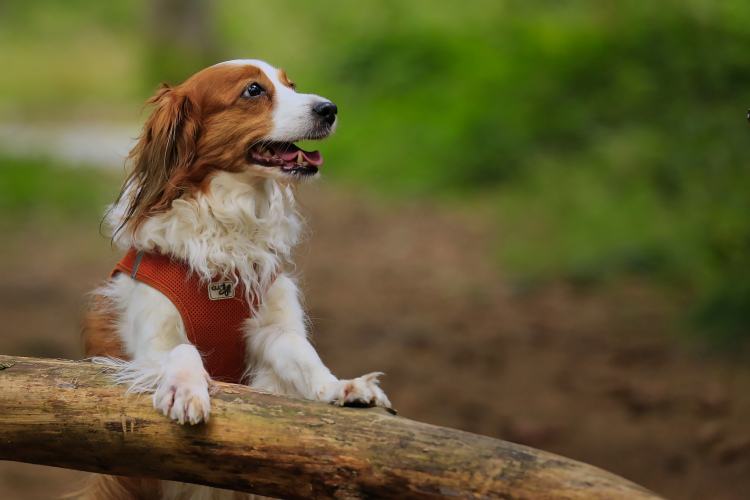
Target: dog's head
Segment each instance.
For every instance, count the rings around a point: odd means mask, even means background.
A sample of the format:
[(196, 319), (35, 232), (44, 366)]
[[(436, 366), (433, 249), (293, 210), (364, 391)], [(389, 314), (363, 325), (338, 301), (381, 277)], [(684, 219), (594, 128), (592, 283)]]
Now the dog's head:
[(236, 60), (221, 63), (203, 70), (175, 88), (165, 84), (149, 101), (155, 108), (146, 123), (138, 142), (130, 154), (133, 169), (121, 195), (132, 197), (124, 219), (137, 223), (148, 214), (168, 209), (173, 201), (193, 191), (201, 190), (215, 171), (248, 172), (247, 179), (276, 179), (282, 182), (292, 182), (317, 175), (319, 166), (323, 163), (320, 153), (304, 151), (293, 144), (297, 141), (323, 139), (334, 131), (337, 121), (337, 106), (330, 101), (317, 95), (296, 93), (295, 85), (283, 71), (259, 60)]

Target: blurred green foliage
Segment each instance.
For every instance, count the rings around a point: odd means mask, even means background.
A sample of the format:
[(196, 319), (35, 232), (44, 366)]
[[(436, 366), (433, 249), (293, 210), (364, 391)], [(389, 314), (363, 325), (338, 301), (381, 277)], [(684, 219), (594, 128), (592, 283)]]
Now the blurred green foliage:
[(0, 156), (0, 215), (0, 227), (7, 236), (7, 231), (18, 231), (22, 225), (43, 221), (46, 228), (54, 228), (58, 223), (63, 225), (78, 221), (93, 223), (100, 219), (107, 205), (111, 203), (119, 191), (120, 180), (110, 172), (89, 168), (74, 168), (57, 164), (53, 161), (42, 159), (23, 159)]
[[(497, 252), (504, 269), (525, 280), (571, 279), (584, 283), (599, 283), (630, 274), (644, 275), (694, 296), (694, 323), (717, 338), (732, 339), (750, 335), (750, 172), (743, 160), (750, 132), (744, 113), (750, 103), (750, 67), (746, 53), (750, 43), (750, 10), (744, 0), (568, 1), (417, 0), (356, 3), (333, 0), (303, 3), (281, 0), (271, 4), (226, 0), (210, 3), (211, 46), (205, 49), (225, 59), (256, 56), (286, 68), (301, 90), (326, 95), (339, 104), (341, 123), (336, 137), (323, 144), (326, 175), (392, 196), (468, 201), (492, 207), (503, 236)], [(153, 63), (166, 57), (141, 29), (145, 2), (76, 0), (67, 2), (7, 0), (0, 5), (0, 67), (12, 69), (0, 82), (0, 109), (62, 109), (83, 102), (113, 102), (148, 97), (144, 90), (181, 72), (186, 76), (205, 64), (205, 50), (174, 52), (178, 69)]]

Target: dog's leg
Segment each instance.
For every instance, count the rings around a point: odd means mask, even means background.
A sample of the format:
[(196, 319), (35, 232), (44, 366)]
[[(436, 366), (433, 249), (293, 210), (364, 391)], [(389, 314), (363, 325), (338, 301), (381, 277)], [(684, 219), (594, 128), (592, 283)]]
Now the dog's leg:
[(264, 303), (255, 318), (249, 321), (247, 333), (251, 356), (252, 386), (299, 397), (339, 404), (360, 404), (390, 407), (390, 402), (378, 385), (378, 373), (373, 373), (349, 380), (338, 380), (323, 363), (308, 340), (305, 325), (305, 316), (299, 300), (299, 291), (293, 281), (281, 274), (268, 291)]
[(129, 383), (131, 391), (140, 393), (153, 392), (154, 406), (166, 415), (182, 424), (186, 422), (193, 424), (208, 421), (210, 413), (210, 402), (209, 391), (210, 379), (197, 349), (188, 341), (183, 322), (177, 309), (168, 298), (153, 288), (121, 274), (110, 283), (107, 293), (120, 312), (120, 319), (117, 328), (126, 350), (131, 357), (131, 361), (115, 363), (121, 368), (115, 376), (120, 383)]

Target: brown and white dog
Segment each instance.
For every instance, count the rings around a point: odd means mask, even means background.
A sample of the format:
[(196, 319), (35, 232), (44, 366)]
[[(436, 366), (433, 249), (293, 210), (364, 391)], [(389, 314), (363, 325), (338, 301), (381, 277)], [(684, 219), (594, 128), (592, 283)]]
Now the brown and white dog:
[[(164, 86), (147, 102), (156, 106), (129, 158), (133, 168), (107, 218), (117, 247), (165, 256), (185, 266), (203, 285), (225, 279), (243, 289), (250, 311), (239, 332), (246, 349), (243, 382), (254, 387), (283, 394), (342, 405), (349, 403), (391, 406), (374, 373), (350, 380), (338, 380), (324, 365), (309, 341), (299, 288), (283, 269), (291, 266), (291, 251), (303, 233), (303, 221), (295, 205), (295, 183), (316, 176), (322, 161), (319, 152), (306, 152), (293, 145), (296, 141), (329, 137), (337, 125), (337, 108), (332, 102), (316, 95), (298, 93), (284, 72), (260, 60), (233, 60), (204, 69), (177, 87)], [(198, 347), (191, 343), (181, 312), (165, 294), (124, 272), (116, 274), (93, 294), (92, 306), (86, 316), (83, 331), (87, 355), (118, 366), (117, 379), (139, 393), (153, 393), (153, 406), (178, 423), (200, 424), (209, 420), (211, 378)], [(94, 475), (82, 498), (118, 498), (210, 499), (251, 497), (194, 485)]]

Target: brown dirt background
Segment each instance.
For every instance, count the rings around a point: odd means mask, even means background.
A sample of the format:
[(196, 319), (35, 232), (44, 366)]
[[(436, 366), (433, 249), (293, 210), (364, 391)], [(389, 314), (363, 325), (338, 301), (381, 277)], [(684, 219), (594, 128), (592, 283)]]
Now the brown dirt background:
[[(750, 498), (750, 369), (743, 363), (691, 348), (676, 339), (675, 322), (682, 304), (651, 285), (634, 281), (589, 289), (558, 282), (531, 289), (515, 288), (492, 259), (493, 245), (501, 238), (488, 215), (451, 212), (424, 203), (392, 205), (336, 187), (322, 186), (302, 191), (314, 236), (300, 249), (299, 268), (318, 352), (336, 375), (349, 378), (373, 371), (384, 371), (383, 387), (402, 416), (521, 443), (587, 462), (621, 475), (671, 499), (740, 500)], [(118, 257), (94, 226), (46, 227), (40, 222), (0, 245), (0, 352), (11, 355), (81, 358), (77, 332), (84, 295), (106, 276)], [(84, 473), (0, 461), (0, 499), (56, 499), (76, 485)]]

